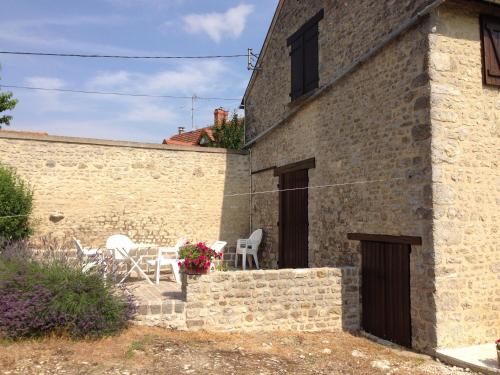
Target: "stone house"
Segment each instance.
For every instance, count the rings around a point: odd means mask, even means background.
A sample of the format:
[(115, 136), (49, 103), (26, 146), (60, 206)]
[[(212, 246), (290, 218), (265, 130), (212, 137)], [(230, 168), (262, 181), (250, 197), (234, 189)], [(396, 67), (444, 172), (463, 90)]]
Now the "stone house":
[(223, 122), (228, 120), (228, 116), (229, 112), (220, 107), (214, 110), (214, 125), (208, 126), (198, 129), (186, 132), (184, 127), (178, 127), (178, 133), (170, 137), (163, 140), (162, 144), (170, 145), (191, 146), (208, 146), (210, 142), (214, 141), (213, 130), (214, 126), (221, 125)]
[(431, 352), (438, 348), (492, 342), (500, 336), (500, 263), (498, 217), (500, 198), (499, 166), (500, 72), (500, 1), (427, 0), (343, 1), (315, 0), (280, 0), (244, 98), (246, 125), (246, 146), (250, 151), (252, 192), (274, 191), (278, 187), (286, 191), (251, 195), (251, 226), (264, 228), (266, 235), (261, 255), (263, 265), (270, 268), (292, 268), (351, 265), (361, 266), (362, 326), (367, 331), (419, 350)]

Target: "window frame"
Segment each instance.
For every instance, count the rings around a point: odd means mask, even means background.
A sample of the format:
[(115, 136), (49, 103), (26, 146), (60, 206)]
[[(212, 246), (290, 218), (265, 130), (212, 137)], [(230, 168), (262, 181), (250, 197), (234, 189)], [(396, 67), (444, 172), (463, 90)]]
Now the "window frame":
[(480, 15), (480, 24), (481, 46), (482, 67), (483, 79), (483, 83), (488, 86), (500, 87), (500, 41), (497, 46), (494, 44), (492, 35), (487, 30), (487, 24), (496, 24), (498, 27), (498, 31), (500, 34), (500, 17), (497, 17), (489, 15)]
[[(310, 92), (319, 87), (319, 21), (324, 18), (324, 9), (322, 9), (318, 12), (289, 37), (287, 39), (287, 47), (290, 47), (291, 79), (290, 83), (291, 87), (290, 94), (291, 101), (295, 101)], [(308, 59), (305, 54), (306, 48), (311, 46), (306, 44), (306, 38), (311, 39), (315, 39), (316, 43), (315, 49), (316, 55)], [(306, 82), (307, 73), (312, 71), (315, 78), (309, 82)], [(300, 77), (296, 76), (296, 70), (300, 70)], [(309, 67), (313, 60), (315, 67)], [(296, 90), (297, 84), (300, 89)], [(299, 56), (293, 54), (300, 53)], [(311, 38), (311, 30), (313, 35)]]

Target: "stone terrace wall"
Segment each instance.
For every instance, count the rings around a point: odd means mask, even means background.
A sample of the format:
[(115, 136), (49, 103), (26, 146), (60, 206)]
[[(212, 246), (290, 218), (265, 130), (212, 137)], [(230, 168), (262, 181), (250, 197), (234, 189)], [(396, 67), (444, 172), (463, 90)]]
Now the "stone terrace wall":
[[(227, 240), (232, 247), (238, 237), (249, 235), (249, 200), (247, 196), (224, 198), (224, 194), (249, 192), (249, 175), (248, 156), (242, 153), (210, 148), (200, 148), (106, 141), (6, 132), (0, 134), (0, 164), (14, 166), (20, 175), (32, 184), (35, 192), (34, 217), (36, 221), (36, 236), (52, 233), (58, 237), (69, 235), (79, 237), (84, 245), (103, 246), (107, 237), (112, 234), (122, 233), (130, 236), (137, 241), (171, 244), (182, 234), (193, 240), (213, 241), (218, 239)], [(53, 213), (60, 213), (64, 218), (58, 221), (55, 217), (50, 218)]]
[(469, 2), (446, 2), (432, 18), (437, 32), (430, 34), (431, 118), (432, 130), (433, 216), (433, 231), (436, 266), (437, 347), (462, 346), (492, 342), (500, 337), (500, 176), (499, 158), (500, 142), (500, 88), (483, 85), (479, 18), (480, 14), (495, 14), (500, 17), (500, 9)]
[(183, 275), (182, 286), (186, 301), (186, 325), (189, 330), (201, 329), (219, 331), (244, 331), (295, 330), (304, 331), (337, 330), (355, 330), (359, 328), (360, 321), (359, 292), (359, 273), (357, 268), (346, 267), (344, 268), (323, 268), (241, 271), (231, 272), (219, 272), (201, 276)]

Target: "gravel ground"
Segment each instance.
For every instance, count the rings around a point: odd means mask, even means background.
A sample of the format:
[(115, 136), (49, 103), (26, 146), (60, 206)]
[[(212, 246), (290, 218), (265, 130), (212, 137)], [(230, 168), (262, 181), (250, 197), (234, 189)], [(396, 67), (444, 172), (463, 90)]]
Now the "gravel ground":
[(180, 332), (144, 327), (133, 327), (119, 335), (95, 341), (73, 341), (56, 338), (12, 343), (0, 341), (0, 374), (119, 374), (123, 375), (170, 374), (348, 374), (427, 374), (471, 374), (470, 371), (444, 365), (427, 356), (379, 344), (364, 338), (341, 332), (331, 333), (294, 333), (238, 334), (220, 334)]

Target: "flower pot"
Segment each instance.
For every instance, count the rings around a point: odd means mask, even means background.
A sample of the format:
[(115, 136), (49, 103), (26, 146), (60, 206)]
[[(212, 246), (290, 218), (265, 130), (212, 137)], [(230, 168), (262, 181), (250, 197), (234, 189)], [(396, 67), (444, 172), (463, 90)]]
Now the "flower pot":
[(208, 274), (210, 270), (211, 269), (204, 269), (188, 267), (185, 267), (185, 273), (189, 275), (201, 275)]
[(500, 368), (500, 351), (498, 348), (497, 350), (497, 363)]

